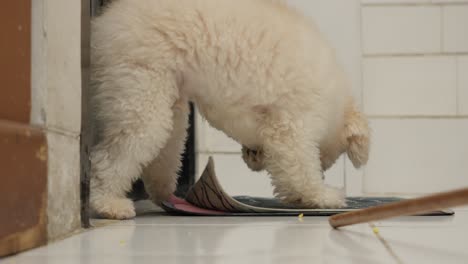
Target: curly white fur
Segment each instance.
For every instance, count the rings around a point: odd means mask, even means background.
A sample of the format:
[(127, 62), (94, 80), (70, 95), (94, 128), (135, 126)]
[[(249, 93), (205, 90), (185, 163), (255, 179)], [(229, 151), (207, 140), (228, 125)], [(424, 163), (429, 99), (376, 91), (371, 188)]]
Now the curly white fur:
[(346, 151), (357, 167), (367, 161), (369, 134), (366, 120), (355, 107), (342, 71), (336, 62), (333, 52), (313, 24), (300, 14), (276, 0), (117, 0), (109, 6), (101, 16), (93, 21), (92, 46), (94, 101), (101, 138), (92, 151), (91, 205), (94, 211), (105, 217), (121, 219), (134, 217), (135, 213), (132, 202), (124, 197), (133, 181), (142, 174), (147, 190), (154, 202), (160, 203), (174, 191), (186, 134), (188, 101), (193, 101), (211, 125), (222, 131), (247, 148), (261, 150), (261, 163), (257, 170), (264, 168), (270, 173), (276, 196), (287, 202), (313, 207), (340, 207), (345, 205), (343, 192), (323, 184), (322, 171), (332, 165), (340, 154)]

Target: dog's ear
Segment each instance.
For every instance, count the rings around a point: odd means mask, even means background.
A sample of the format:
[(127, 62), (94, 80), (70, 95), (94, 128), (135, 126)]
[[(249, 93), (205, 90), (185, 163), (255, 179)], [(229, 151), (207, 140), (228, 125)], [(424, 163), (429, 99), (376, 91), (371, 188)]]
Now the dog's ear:
[(347, 148), (347, 154), (349, 158), (352, 162), (355, 168), (359, 168), (367, 163), (369, 155), (370, 143), (370, 131), (366, 117), (353, 106), (346, 114), (346, 118), (345, 133)]

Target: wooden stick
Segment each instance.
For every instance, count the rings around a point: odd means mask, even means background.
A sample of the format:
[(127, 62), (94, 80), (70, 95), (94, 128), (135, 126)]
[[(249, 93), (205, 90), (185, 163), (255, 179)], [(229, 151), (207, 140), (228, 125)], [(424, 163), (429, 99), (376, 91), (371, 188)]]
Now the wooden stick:
[(382, 205), (377, 206), (355, 211), (338, 214), (330, 217), (329, 222), (332, 227), (336, 228), (349, 225), (368, 222), (406, 215), (411, 215), (430, 212), (431, 211), (445, 209), (451, 207), (466, 205), (468, 204), (468, 188), (464, 189), (440, 193), (418, 198), (405, 200)]

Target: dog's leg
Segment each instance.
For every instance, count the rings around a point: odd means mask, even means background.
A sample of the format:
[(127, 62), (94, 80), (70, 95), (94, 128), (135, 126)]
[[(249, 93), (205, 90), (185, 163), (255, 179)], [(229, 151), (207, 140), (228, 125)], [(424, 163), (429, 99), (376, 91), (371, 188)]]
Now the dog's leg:
[(159, 204), (167, 199), (176, 189), (178, 174), (182, 164), (181, 159), (181, 155), (184, 150), (187, 132), (189, 111), (188, 102), (185, 100), (181, 100), (173, 106), (174, 118), (173, 116), (174, 127), (169, 140), (159, 154), (144, 171), (142, 176), (145, 187), (151, 199), (154, 203)]
[(124, 66), (120, 65), (106, 70), (106, 75), (99, 78), (104, 80), (98, 89), (94, 98), (97, 108), (97, 119), (101, 127), (101, 142), (93, 148), (91, 155), (91, 190), (90, 199), (91, 209), (100, 216), (115, 219), (123, 219), (135, 217), (135, 213), (132, 201), (126, 198), (126, 194), (131, 188), (132, 182), (140, 176), (143, 167), (149, 164), (158, 154), (161, 148), (165, 146), (173, 127), (173, 118), (172, 107), (178, 96), (178, 92), (175, 80), (171, 74), (158, 73), (138, 66)]
[(288, 203), (300, 205), (313, 208), (337, 208), (345, 206), (344, 194), (339, 190), (325, 185), (322, 178), (322, 174), (319, 150), (314, 138), (304, 128), (304, 122), (301, 120), (295, 120), (293, 116), (289, 116), (285, 114), (280, 118), (276, 118), (272, 120), (268, 120), (260, 130), (261, 136), (264, 141), (264, 164), (266, 169), (271, 175), (275, 195), (279, 198)]

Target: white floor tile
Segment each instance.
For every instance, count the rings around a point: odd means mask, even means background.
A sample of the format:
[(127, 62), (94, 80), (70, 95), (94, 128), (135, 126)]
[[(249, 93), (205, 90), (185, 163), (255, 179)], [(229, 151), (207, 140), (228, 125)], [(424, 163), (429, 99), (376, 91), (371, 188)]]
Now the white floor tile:
[(468, 263), (468, 253), (467, 248), (468, 237), (466, 236), (468, 229), (468, 212), (464, 211), (457, 211), (455, 216), (451, 217), (420, 217), (412, 218), (408, 217), (390, 221), (385, 221), (379, 225), (379, 233), (391, 249), (401, 259), (403, 263), (420, 263), (431, 264), (448, 263), (452, 264), (461, 263)]
[[(301, 263), (315, 261), (330, 263), (393, 263), (387, 252), (378, 242), (366, 225), (355, 226), (341, 231), (333, 230), (327, 225), (315, 225), (316, 221), (326, 224), (326, 218), (306, 218), (300, 223), (296, 217), (266, 218), (185, 218), (186, 224), (160, 224), (159, 220), (165, 218), (152, 216), (151, 225), (139, 224), (135, 220), (135, 225), (121, 226), (117, 225), (99, 228), (50, 245), (47, 247), (25, 253), (8, 260), (4, 263), (66, 263), (111, 263), (286, 263)], [(200, 224), (191, 224), (189, 219), (197, 220)], [(177, 221), (179, 217), (165, 217)]]
[[(402, 263), (464, 263), (468, 258), (466, 251), (468, 224), (468, 211), (457, 211), (456, 216), (442, 217), (404, 217), (376, 223), (380, 230), (381, 240), (373, 232), (369, 225), (363, 224), (335, 230), (328, 226), (327, 217), (304, 217), (302, 222), (296, 217), (178, 217), (162, 215), (157, 209), (155, 213), (141, 216), (129, 221), (111, 221), (113, 224), (87, 231), (56, 243), (2, 260), (4, 264), (55, 263), (144, 263), (271, 263), (398, 263), (396, 258), (402, 259)], [(105, 220), (93, 221), (102, 224)]]

